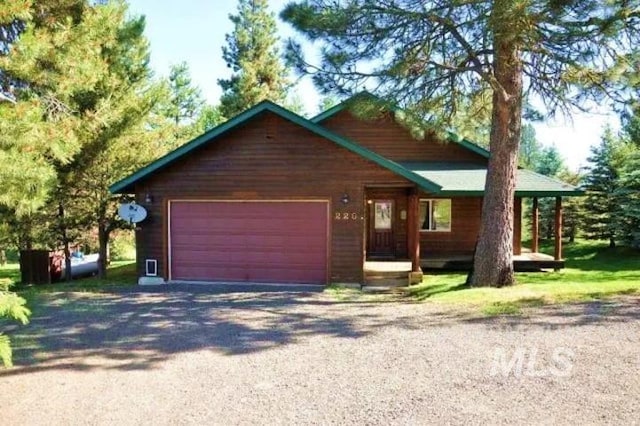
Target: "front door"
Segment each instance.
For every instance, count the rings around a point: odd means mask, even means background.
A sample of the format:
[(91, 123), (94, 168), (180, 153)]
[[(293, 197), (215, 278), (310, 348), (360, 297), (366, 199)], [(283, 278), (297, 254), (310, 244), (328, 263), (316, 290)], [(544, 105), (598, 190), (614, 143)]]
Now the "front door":
[(390, 258), (395, 257), (395, 242), (393, 230), (394, 228), (394, 217), (395, 211), (394, 200), (373, 200), (369, 205), (368, 257), (377, 257)]

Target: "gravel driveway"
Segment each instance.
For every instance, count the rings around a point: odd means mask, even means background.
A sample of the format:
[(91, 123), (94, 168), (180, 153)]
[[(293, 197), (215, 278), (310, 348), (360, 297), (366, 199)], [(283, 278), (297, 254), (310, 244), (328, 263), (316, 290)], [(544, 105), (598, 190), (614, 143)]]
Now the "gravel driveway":
[(61, 293), (48, 295), (28, 326), (15, 330), (17, 367), (0, 372), (2, 423), (11, 425), (58, 424), (408, 424), (443, 423), (627, 424), (640, 422), (640, 299), (539, 309), (521, 318), (479, 318), (431, 304), (353, 302), (339, 302), (323, 293), (268, 291), (229, 292), (229, 288), (186, 286), (169, 289), (137, 289), (107, 294)]

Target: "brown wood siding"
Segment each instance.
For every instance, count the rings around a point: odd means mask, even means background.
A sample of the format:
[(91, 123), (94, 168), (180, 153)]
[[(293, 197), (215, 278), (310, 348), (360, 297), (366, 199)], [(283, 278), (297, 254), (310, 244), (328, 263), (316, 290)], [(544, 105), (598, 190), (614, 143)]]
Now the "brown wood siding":
[[(481, 219), (482, 201), (482, 197), (462, 197), (458, 198), (452, 198), (451, 215), (452, 224), (450, 232), (434, 232), (420, 231), (420, 252), (422, 257), (427, 257), (431, 255), (472, 254), (474, 249), (479, 232)], [(436, 198), (423, 193), (420, 197), (422, 199), (431, 199)]]
[[(243, 127), (238, 128), (201, 148), (136, 185), (137, 201), (148, 208), (149, 214), (138, 233), (138, 264), (140, 273), (144, 274), (144, 258), (158, 259), (158, 271), (166, 275), (166, 226), (163, 222), (167, 200), (187, 200), (191, 199), (220, 200), (295, 200), (322, 199), (330, 201), (330, 274), (330, 282), (363, 282), (363, 246), (365, 203), (364, 186), (378, 183), (408, 185), (405, 179), (302, 128), (270, 113), (264, 113)], [(350, 197), (350, 203), (344, 206), (339, 200), (345, 191)], [(153, 197), (153, 205), (144, 204), (144, 196), (148, 191)], [(339, 212), (341, 219), (335, 219)], [(349, 219), (343, 219), (345, 213)]]
[(451, 161), (470, 162), (482, 164), (486, 164), (487, 159), (453, 142), (441, 143), (432, 137), (428, 137), (423, 140), (415, 140), (406, 129), (395, 122), (390, 114), (384, 114), (381, 118), (373, 120), (362, 120), (355, 117), (349, 111), (344, 110), (323, 121), (321, 125), (370, 149), (394, 161)]

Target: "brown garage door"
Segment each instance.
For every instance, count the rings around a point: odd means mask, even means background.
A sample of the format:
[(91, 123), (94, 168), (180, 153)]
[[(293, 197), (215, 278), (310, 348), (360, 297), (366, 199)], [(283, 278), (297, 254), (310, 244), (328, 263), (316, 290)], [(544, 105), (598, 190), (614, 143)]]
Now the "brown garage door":
[(327, 280), (327, 202), (192, 202), (176, 201), (170, 203), (170, 275), (173, 280), (259, 282), (298, 283), (311, 283), (324, 284)]

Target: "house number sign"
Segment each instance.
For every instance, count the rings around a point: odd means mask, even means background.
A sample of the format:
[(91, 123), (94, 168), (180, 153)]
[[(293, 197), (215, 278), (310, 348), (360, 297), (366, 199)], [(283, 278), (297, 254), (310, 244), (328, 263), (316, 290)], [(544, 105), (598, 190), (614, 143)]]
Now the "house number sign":
[(357, 220), (359, 219), (359, 215), (355, 212), (335, 212), (334, 217), (335, 220), (345, 220), (343, 221), (350, 220)]

